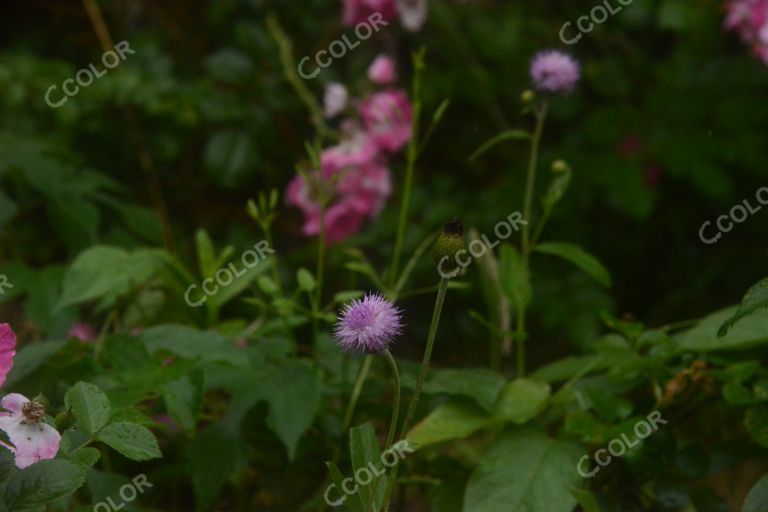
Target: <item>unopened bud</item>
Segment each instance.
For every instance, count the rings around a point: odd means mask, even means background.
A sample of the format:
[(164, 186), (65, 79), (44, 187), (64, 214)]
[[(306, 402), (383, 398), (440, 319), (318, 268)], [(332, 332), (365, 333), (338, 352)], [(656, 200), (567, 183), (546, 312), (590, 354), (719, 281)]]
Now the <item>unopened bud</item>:
[(568, 164), (564, 161), (559, 159), (553, 162), (551, 166), (551, 171), (554, 173), (562, 173), (566, 172), (569, 168)]
[(441, 267), (439, 270), (441, 273), (450, 273), (458, 270), (458, 265), (455, 260), (455, 256), (458, 251), (464, 249), (464, 229), (462, 224), (458, 218), (455, 217), (446, 223), (434, 246), (433, 255), (435, 259)]
[(524, 91), (521, 95), (521, 101), (525, 104), (527, 105), (532, 103), (535, 99), (535, 93), (531, 90), (529, 89)]

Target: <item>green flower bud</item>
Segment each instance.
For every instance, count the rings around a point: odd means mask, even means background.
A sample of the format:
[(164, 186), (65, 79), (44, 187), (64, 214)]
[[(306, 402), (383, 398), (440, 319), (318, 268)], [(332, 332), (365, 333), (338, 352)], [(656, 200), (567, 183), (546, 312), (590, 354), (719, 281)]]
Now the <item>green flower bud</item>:
[(559, 159), (555, 161), (554, 161), (551, 166), (551, 171), (554, 173), (562, 173), (566, 172), (569, 168), (568, 164), (564, 161)]
[(527, 105), (533, 103), (535, 99), (535, 94), (532, 90), (528, 89), (529, 90), (526, 90), (522, 93), (521, 98), (522, 103)]
[(433, 256), (440, 268), (437, 268), (441, 274), (445, 274), (455, 272), (459, 267), (455, 260), (455, 256), (458, 251), (465, 248), (464, 237), (464, 229), (462, 224), (458, 218), (455, 217), (449, 221), (445, 225), (433, 248)]

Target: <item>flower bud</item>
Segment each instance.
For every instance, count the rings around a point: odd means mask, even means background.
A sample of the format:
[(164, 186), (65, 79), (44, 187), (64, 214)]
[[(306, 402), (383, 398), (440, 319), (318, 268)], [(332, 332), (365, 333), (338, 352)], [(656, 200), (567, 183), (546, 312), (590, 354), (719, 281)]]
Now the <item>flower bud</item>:
[(458, 218), (454, 217), (446, 223), (434, 246), (433, 255), (439, 266), (439, 270), (441, 274), (455, 272), (459, 267), (455, 260), (455, 256), (458, 251), (464, 249), (464, 229), (462, 224)]
[(528, 89), (521, 94), (521, 100), (523, 103), (527, 105), (532, 103), (535, 99), (535, 94), (532, 90)]
[(564, 161), (559, 159), (553, 162), (551, 166), (551, 171), (554, 173), (562, 173), (566, 172), (569, 168), (568, 164)]

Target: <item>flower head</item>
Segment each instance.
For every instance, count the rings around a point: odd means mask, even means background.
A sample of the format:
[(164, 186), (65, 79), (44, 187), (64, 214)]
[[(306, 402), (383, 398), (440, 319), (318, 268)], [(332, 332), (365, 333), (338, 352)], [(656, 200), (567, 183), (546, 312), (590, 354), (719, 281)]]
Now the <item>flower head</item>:
[(0, 402), (0, 407), (8, 412), (0, 412), (0, 429), (4, 430), (13, 446), (0, 442), (0, 443), (15, 455), (16, 466), (22, 469), (42, 460), (54, 458), (59, 449), (61, 437), (57, 430), (43, 421), (45, 410), (44, 406), (38, 402), (34, 402), (19, 394), (8, 394)]
[(13, 365), (13, 361), (15, 356), (16, 336), (8, 323), (0, 323), (0, 387), (4, 384), (7, 375), (10, 371)]
[(402, 326), (401, 321), (402, 314), (400, 310), (381, 295), (373, 294), (368, 294), (361, 300), (355, 300), (345, 306), (335, 328), (335, 337), (338, 343), (346, 350), (370, 353), (380, 353), (387, 349), (397, 335), (401, 333)]
[(388, 85), (397, 81), (397, 73), (393, 59), (383, 54), (377, 57), (370, 66), (367, 72), (368, 78), (374, 83), (382, 85)]
[(326, 85), (324, 96), (324, 116), (327, 118), (333, 118), (345, 109), (348, 101), (348, 92), (345, 86), (339, 83), (333, 82)]
[(726, 17), (723, 26), (728, 30), (736, 30), (743, 42), (751, 46), (755, 54), (768, 64), (768, 0), (732, 0), (725, 3)]
[(97, 334), (91, 326), (87, 323), (78, 321), (72, 326), (67, 334), (67, 338), (76, 338), (86, 342), (93, 341), (97, 339)]
[(405, 92), (401, 90), (390, 90), (373, 94), (364, 99), (360, 106), (360, 113), (366, 128), (376, 144), (380, 149), (390, 152), (397, 152), (410, 140), (412, 133), (412, 107)]
[(578, 62), (568, 54), (555, 50), (541, 51), (533, 57), (529, 71), (535, 87), (539, 90), (544, 92), (557, 93), (570, 92), (574, 87), (580, 76), (580, 68)]

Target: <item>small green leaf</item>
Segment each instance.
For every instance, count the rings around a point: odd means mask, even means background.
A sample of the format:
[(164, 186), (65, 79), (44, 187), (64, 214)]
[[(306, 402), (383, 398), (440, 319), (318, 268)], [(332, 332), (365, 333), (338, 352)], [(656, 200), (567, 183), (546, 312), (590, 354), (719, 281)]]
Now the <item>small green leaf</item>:
[(157, 441), (151, 431), (141, 425), (125, 422), (117, 422), (109, 425), (98, 433), (97, 439), (108, 445), (123, 455), (133, 460), (140, 461), (148, 460), (162, 457)]
[(555, 174), (552, 179), (548, 188), (542, 199), (542, 206), (545, 212), (550, 212), (561, 199), (565, 193), (570, 183), (572, 175), (570, 168), (566, 168), (565, 172)]
[(482, 145), (470, 155), (469, 162), (472, 163), (497, 144), (506, 140), (531, 140), (531, 135), (527, 131), (521, 130), (508, 130), (493, 137)]
[[(372, 464), (378, 473), (382, 468), (382, 463), (380, 462), (381, 454), (373, 426), (369, 422), (360, 426), (350, 429), (350, 455), (352, 463), (353, 472), (357, 472), (358, 469), (365, 468)], [(359, 485), (359, 490), (357, 494), (362, 503), (367, 506), (369, 502), (374, 504), (374, 510), (378, 510), (381, 504), (379, 499), (383, 497), (378, 495), (387, 488), (380, 481), (382, 477), (374, 475), (372, 470), (373, 478), (369, 484), (365, 485)], [(373, 492), (377, 492), (377, 499), (372, 502), (371, 497)]]
[(495, 414), (506, 421), (517, 424), (522, 424), (534, 417), (542, 410), (550, 394), (550, 386), (546, 383), (524, 379), (517, 379), (508, 383), (502, 392), (496, 407)]
[(269, 295), (273, 295), (277, 293), (278, 288), (275, 282), (271, 277), (267, 276), (259, 276), (257, 280), (257, 284), (261, 290), (263, 292)]
[(202, 409), (203, 382), (204, 378), (202, 370), (198, 370), (190, 373), (178, 379), (168, 383), (163, 387), (162, 394), (166, 408), (171, 415), (185, 430), (190, 431), (194, 430), (197, 420), (197, 416), (201, 413)]
[(760, 281), (751, 287), (744, 296), (741, 303), (734, 315), (724, 322), (718, 331), (718, 337), (723, 337), (736, 322), (745, 317), (750, 315), (758, 310), (768, 307), (768, 278)]
[(344, 304), (353, 300), (363, 297), (364, 293), (362, 290), (350, 290), (336, 293), (333, 298), (334, 302), (338, 304)]
[(88, 435), (92, 436), (106, 425), (109, 419), (111, 410), (109, 400), (104, 392), (95, 385), (80, 381), (65, 394), (65, 405), (72, 413), (79, 427)]
[(530, 299), (531, 293), (530, 274), (526, 269), (519, 252), (516, 248), (510, 245), (502, 245), (500, 250), (499, 269), (499, 279), (501, 289), (514, 306), (518, 309), (525, 309)]
[(198, 229), (195, 234), (195, 240), (199, 264), (200, 274), (204, 276), (213, 276), (216, 269), (216, 258), (214, 248), (211, 240), (207, 232), (203, 229)]
[(307, 269), (302, 267), (298, 270), (296, 275), (298, 284), (300, 289), (307, 292), (311, 292), (315, 289), (316, 283), (312, 273), (307, 270)]
[(584, 512), (601, 512), (601, 509), (595, 497), (589, 490), (583, 489), (571, 489), (571, 493), (577, 500), (579, 504), (582, 508)]
[(606, 287), (611, 287), (611, 277), (607, 269), (593, 256), (585, 251), (580, 247), (573, 244), (560, 242), (548, 242), (539, 244), (533, 250), (542, 253), (558, 256), (572, 263), (592, 277), (602, 285)]
[[(346, 479), (337, 466), (332, 462), (326, 462), (330, 477), (335, 487), (335, 492), (328, 492), (324, 495), (328, 496), (330, 503), (338, 503), (338, 505), (344, 504), (352, 512), (365, 512), (366, 510), (358, 496), (353, 496), (351, 500), (343, 490), (343, 481)], [(330, 488), (327, 488), (323, 491), (325, 492)]]
[(429, 445), (453, 439), (461, 439), (480, 429), (487, 427), (497, 422), (496, 418), (471, 402), (450, 402), (438, 407), (412, 429), (406, 436), (407, 440), (414, 448), (419, 449)]

